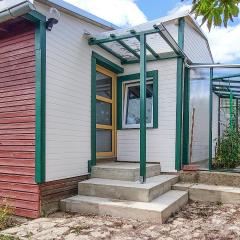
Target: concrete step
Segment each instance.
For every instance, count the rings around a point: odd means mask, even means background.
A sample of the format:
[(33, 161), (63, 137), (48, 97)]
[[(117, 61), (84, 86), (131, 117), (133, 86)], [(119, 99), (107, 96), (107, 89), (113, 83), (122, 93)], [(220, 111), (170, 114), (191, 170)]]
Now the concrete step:
[[(140, 165), (139, 163), (111, 162), (110, 163), (106, 163), (98, 164), (92, 168), (91, 178), (99, 178), (110, 179), (128, 181), (135, 181), (139, 180), (140, 172)], [(160, 164), (147, 164), (146, 169), (146, 175), (147, 177), (151, 177), (156, 176), (160, 174)]]
[(170, 215), (179, 210), (182, 206), (186, 204), (188, 200), (188, 196), (187, 192), (174, 190), (172, 190), (150, 202), (142, 202), (124, 201), (105, 198), (78, 195), (61, 201), (61, 210), (68, 212), (76, 212), (85, 214), (107, 215), (129, 219), (130, 218), (140, 220), (150, 221), (154, 222), (163, 223), (168, 219)]
[(233, 204), (240, 204), (240, 188), (238, 187), (226, 186), (220, 186), (203, 184), (185, 183), (177, 183), (172, 186), (172, 189), (179, 190), (184, 190), (189, 192), (189, 199), (195, 201), (213, 202), (217, 202)]
[(200, 201), (217, 202), (233, 204), (239, 204), (240, 202), (240, 188), (236, 187), (220, 186), (212, 185), (200, 184), (196, 184), (189, 188), (189, 198), (195, 201)]
[(174, 175), (161, 175), (153, 177), (147, 179), (146, 183), (140, 185), (139, 181), (134, 182), (130, 181), (124, 181), (107, 179), (95, 178), (90, 179), (85, 181), (79, 182), (78, 187), (78, 194), (81, 195), (109, 198), (125, 200), (134, 201), (149, 202), (157, 197), (170, 190), (172, 185), (178, 181), (178, 176)]
[(172, 190), (189, 191), (188, 190), (189, 188), (195, 184), (193, 183), (183, 183), (179, 182), (173, 185), (172, 186)]

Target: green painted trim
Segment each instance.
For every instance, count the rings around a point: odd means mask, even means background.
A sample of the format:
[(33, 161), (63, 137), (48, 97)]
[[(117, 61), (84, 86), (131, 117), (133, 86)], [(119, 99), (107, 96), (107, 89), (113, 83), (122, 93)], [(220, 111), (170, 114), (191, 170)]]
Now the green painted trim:
[[(177, 72), (176, 101), (176, 133), (175, 154), (175, 168), (178, 172), (181, 168), (182, 162), (182, 107), (183, 99), (182, 95), (183, 89), (183, 68), (184, 62), (183, 58), (178, 58), (177, 61)], [(178, 27), (178, 44), (181, 49), (185, 48), (184, 47), (184, 28), (185, 22), (184, 18), (180, 18), (178, 21), (179, 26)]]
[(185, 165), (189, 164), (189, 113), (190, 95), (190, 69), (186, 67), (185, 66), (184, 75), (184, 91), (183, 116), (183, 146), (182, 161), (183, 165)]
[(45, 122), (46, 98), (46, 17), (36, 11), (32, 11), (24, 16), (28, 20), (34, 22), (36, 26), (35, 31), (35, 55), (36, 71), (35, 84), (36, 98), (35, 102), (36, 114), (36, 122), (35, 133), (36, 137), (35, 144), (35, 183), (41, 183), (45, 181), (45, 175), (46, 171), (45, 162), (46, 155), (45, 153), (46, 145)]
[[(93, 51), (91, 59), (91, 166), (95, 166), (96, 164), (96, 70), (97, 60), (96, 55)], [(91, 167), (89, 167), (89, 170), (91, 170)]]
[(210, 68), (210, 76), (209, 93), (209, 170), (212, 170), (212, 111), (213, 107), (212, 105), (213, 99), (212, 86), (213, 72), (213, 68)]
[(39, 21), (46, 22), (46, 17), (40, 13), (34, 10), (25, 15), (23, 17), (28, 20), (34, 22), (38, 23)]
[(141, 33), (140, 38), (140, 181), (143, 183), (147, 182), (146, 181), (146, 35)]
[(96, 64), (100, 65), (105, 68), (117, 74), (123, 73), (125, 69), (120, 66), (112, 62), (104, 57), (93, 51), (92, 54), (92, 58), (95, 58), (96, 60)]
[[(117, 79), (117, 129), (119, 130), (123, 129), (122, 126), (123, 107), (122, 104), (122, 91), (123, 83), (127, 81), (132, 81), (141, 79), (140, 78), (140, 73), (135, 73), (133, 74), (132, 74), (120, 76)], [(150, 71), (146, 72), (147, 79), (148, 78), (152, 78), (153, 80), (153, 128), (158, 128), (158, 78), (159, 78), (158, 74), (158, 70), (152, 70), (154, 71)]]

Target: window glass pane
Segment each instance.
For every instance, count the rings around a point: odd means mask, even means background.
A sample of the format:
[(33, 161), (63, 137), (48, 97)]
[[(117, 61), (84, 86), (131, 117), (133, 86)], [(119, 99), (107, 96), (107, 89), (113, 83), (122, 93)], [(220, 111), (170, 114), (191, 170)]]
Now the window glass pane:
[(97, 72), (96, 75), (96, 95), (97, 95), (111, 99), (112, 97), (112, 78), (106, 75), (99, 72)]
[(111, 152), (112, 150), (112, 131), (110, 130), (101, 129), (97, 129), (96, 132), (96, 151), (99, 152)]
[[(127, 87), (127, 98), (126, 111), (126, 115), (125, 124), (129, 125), (130, 124), (139, 124), (140, 122), (140, 88), (139, 84), (136, 85)], [(146, 122), (151, 124), (152, 120), (152, 115), (153, 95), (153, 85), (152, 83), (148, 83), (146, 89), (147, 89), (146, 96)]]
[(111, 125), (112, 123), (112, 111), (111, 109), (112, 107), (110, 103), (103, 102), (98, 100), (96, 100), (96, 123), (99, 124)]

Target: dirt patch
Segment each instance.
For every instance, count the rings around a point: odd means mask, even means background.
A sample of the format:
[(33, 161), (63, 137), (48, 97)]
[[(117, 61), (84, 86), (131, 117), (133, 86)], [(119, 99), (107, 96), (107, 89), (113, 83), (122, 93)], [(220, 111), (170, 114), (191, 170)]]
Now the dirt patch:
[(73, 214), (58, 213), (51, 215), (47, 218), (40, 218), (10, 229), (5, 230), (1, 234), (13, 236), (20, 239), (55, 240), (98, 240), (102, 239), (111, 240), (190, 240), (194, 239), (199, 240), (228, 240), (232, 239), (236, 240), (240, 239), (240, 205), (202, 203), (192, 202), (187, 205), (179, 212), (168, 220), (165, 224), (161, 225), (142, 221), (128, 220), (106, 216), (102, 217), (98, 216)]

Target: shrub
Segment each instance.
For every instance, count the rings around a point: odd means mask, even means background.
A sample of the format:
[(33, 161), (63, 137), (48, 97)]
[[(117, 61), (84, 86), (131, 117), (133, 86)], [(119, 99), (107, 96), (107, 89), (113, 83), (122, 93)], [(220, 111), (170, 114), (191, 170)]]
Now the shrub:
[(235, 168), (239, 166), (240, 166), (240, 135), (236, 130), (236, 128), (232, 127), (228, 127), (225, 131), (218, 144), (215, 159), (213, 163), (214, 168)]
[(1, 201), (0, 208), (0, 230), (2, 230), (6, 228), (11, 225), (11, 217), (13, 213), (14, 213), (13, 208), (11, 208), (7, 200), (8, 199), (4, 199)]

